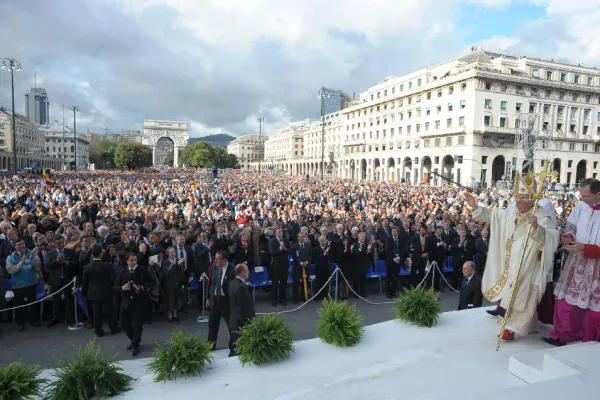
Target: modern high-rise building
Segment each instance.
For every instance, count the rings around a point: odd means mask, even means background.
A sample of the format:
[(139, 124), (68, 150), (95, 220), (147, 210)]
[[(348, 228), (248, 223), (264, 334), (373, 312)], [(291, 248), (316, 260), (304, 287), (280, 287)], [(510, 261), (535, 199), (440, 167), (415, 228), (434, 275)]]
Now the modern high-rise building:
[(324, 116), (341, 110), (345, 108), (349, 105), (352, 100), (348, 94), (340, 90), (335, 90), (324, 87), (319, 88), (319, 93), (324, 93), (323, 105), (324, 103)]
[(49, 101), (46, 90), (42, 88), (30, 88), (30, 92), (25, 94), (25, 109), (26, 117), (33, 123), (39, 125), (46, 125), (50, 123), (49, 114)]

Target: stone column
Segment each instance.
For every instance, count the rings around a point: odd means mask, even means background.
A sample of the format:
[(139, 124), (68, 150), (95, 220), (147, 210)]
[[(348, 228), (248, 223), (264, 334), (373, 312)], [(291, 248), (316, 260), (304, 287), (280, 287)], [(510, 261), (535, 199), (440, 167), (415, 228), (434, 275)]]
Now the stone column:
[(156, 146), (152, 146), (152, 165), (156, 165)]
[(175, 145), (174, 148), (174, 167), (179, 167), (179, 150), (178, 146)]

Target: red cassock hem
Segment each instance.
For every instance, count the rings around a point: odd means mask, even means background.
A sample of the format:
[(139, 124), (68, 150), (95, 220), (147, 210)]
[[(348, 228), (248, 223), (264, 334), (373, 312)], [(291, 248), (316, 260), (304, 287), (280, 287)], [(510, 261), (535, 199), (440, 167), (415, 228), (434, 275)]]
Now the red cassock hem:
[(596, 259), (600, 258), (600, 246), (596, 245), (585, 244), (584, 247), (584, 258), (591, 259)]

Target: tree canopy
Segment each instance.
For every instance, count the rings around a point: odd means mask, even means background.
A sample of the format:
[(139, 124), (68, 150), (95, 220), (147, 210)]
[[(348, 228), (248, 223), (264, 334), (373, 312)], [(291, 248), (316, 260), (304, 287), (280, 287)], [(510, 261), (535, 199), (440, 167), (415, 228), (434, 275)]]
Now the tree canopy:
[(115, 152), (118, 145), (118, 142), (106, 140), (102, 140), (95, 143), (90, 144), (89, 151), (90, 163), (94, 163), (97, 169), (115, 168)]
[(190, 145), (185, 146), (182, 150), (179, 156), (179, 165), (183, 165), (191, 167), (212, 168), (239, 168), (237, 157), (235, 155), (227, 153), (226, 149), (216, 146), (206, 142), (199, 141)]
[(116, 149), (114, 159), (115, 163), (118, 167), (130, 169), (130, 170), (134, 169), (147, 167), (152, 165), (152, 150), (148, 147), (140, 143), (129, 141), (125, 141), (120, 143), (119, 143)]

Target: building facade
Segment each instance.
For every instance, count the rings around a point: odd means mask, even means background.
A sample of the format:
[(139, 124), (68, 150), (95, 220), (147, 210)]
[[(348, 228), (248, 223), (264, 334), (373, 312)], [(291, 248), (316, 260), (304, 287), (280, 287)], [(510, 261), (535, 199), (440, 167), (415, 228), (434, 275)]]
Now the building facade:
[(30, 88), (30, 92), (25, 94), (25, 115), (32, 123), (40, 125), (46, 125), (50, 123), (49, 110), (49, 99), (46, 90), (42, 88)]
[(264, 143), (265, 163), (264, 167), (268, 169), (278, 169), (286, 171), (291, 171), (291, 167), (304, 159), (304, 134), (309, 129), (310, 123), (309, 119), (304, 121), (291, 123), (286, 127), (273, 132)]
[[(504, 180), (510, 181), (516, 171), (521, 171), (532, 160), (533, 169), (540, 170), (543, 160), (549, 160), (561, 183), (575, 185), (586, 177), (598, 177), (600, 170), (600, 70), (532, 58), (487, 52), (478, 47), (467, 55), (398, 77), (389, 78), (360, 94), (360, 98), (338, 113), (340, 118), (332, 120), (332, 126), (338, 125), (341, 131), (326, 132), (326, 139), (336, 143), (335, 134), (341, 147), (336, 176), (348, 179), (407, 181), (414, 183), (443, 184), (442, 179), (435, 173), (466, 186), (477, 184), (490, 186)], [(292, 165), (278, 167), (292, 174), (302, 174), (306, 171), (319, 171), (322, 164), (306, 159)], [(523, 137), (537, 137), (535, 153), (524, 153)], [(315, 156), (315, 150), (306, 150), (307, 155)], [(314, 144), (318, 145), (318, 138), (313, 136)], [(284, 160), (290, 153), (280, 155)]]
[[(46, 159), (44, 140), (44, 135), (40, 127), (32, 122), (26, 117), (19, 114), (15, 114), (16, 132), (16, 150), (18, 161), (17, 168), (30, 168), (34, 160), (39, 160)], [(12, 128), (12, 113), (4, 108), (0, 108), (0, 152), (13, 153)], [(6, 164), (2, 166), (2, 169), (12, 169), (7, 165), (10, 160), (6, 160)]]
[(121, 135), (121, 140), (124, 141), (131, 141), (135, 142), (142, 143), (142, 132), (138, 130), (122, 130)]
[(48, 156), (58, 159), (61, 164), (61, 169), (66, 170), (71, 168), (71, 163), (76, 161), (76, 166), (77, 170), (83, 170), (87, 169), (89, 162), (89, 151), (90, 139), (87, 132), (78, 132), (76, 136), (77, 138), (77, 145), (76, 154), (77, 160), (75, 160), (75, 135), (70, 127), (59, 125), (54, 125), (40, 128), (44, 135), (45, 147), (45, 151)]
[(264, 144), (267, 139), (267, 136), (251, 135), (244, 135), (238, 137), (229, 143), (227, 147), (227, 152), (236, 156), (238, 160), (241, 169), (251, 169), (251, 163), (257, 163), (264, 160), (265, 156), (264, 150), (265, 150)]
[(103, 141), (119, 142), (122, 140), (122, 136), (118, 134), (103, 133), (99, 133), (91, 132), (87, 131), (89, 132), (86, 132), (90, 140), (90, 144), (94, 144)]

